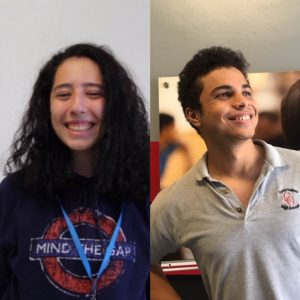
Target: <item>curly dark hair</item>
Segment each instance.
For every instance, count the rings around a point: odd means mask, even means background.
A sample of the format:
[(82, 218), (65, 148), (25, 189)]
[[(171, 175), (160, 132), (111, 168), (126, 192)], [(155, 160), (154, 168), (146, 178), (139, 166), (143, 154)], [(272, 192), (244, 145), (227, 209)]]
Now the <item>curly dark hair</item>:
[(300, 126), (299, 122), (300, 110), (300, 80), (297, 80), (288, 90), (285, 94), (282, 100), (281, 105), (281, 120), (283, 133), (285, 144), (288, 148), (296, 150), (300, 150)]
[[(181, 103), (184, 113), (185, 113), (187, 107), (202, 112), (202, 108), (199, 97), (203, 89), (203, 86), (200, 79), (212, 71), (219, 68), (226, 67), (236, 67), (245, 77), (247, 80), (247, 70), (249, 65), (242, 53), (239, 51), (234, 51), (231, 49), (219, 46), (212, 46), (214, 47), (205, 48), (197, 52), (189, 62), (185, 66), (179, 75), (178, 90), (178, 99)], [(198, 129), (190, 123), (192, 127), (194, 127), (198, 132)]]
[(28, 108), (23, 117), (21, 125), (16, 134), (11, 150), (11, 155), (6, 163), (5, 170), (6, 176), (13, 173), (22, 180), (22, 184), (31, 191), (40, 192), (48, 196), (58, 191), (76, 184), (76, 177), (70, 170), (70, 162), (71, 158), (70, 151), (57, 137), (52, 127), (50, 119), (50, 95), (57, 69), (66, 59), (73, 57), (85, 57), (90, 59), (98, 65), (104, 79), (104, 96), (106, 101), (99, 142), (96, 146), (99, 154), (94, 166), (94, 173), (96, 178), (98, 191), (103, 195), (111, 199), (128, 197), (133, 200), (143, 200), (148, 196), (149, 190), (149, 127), (147, 114), (141, 94), (137, 87), (128, 73), (120, 64), (106, 47), (89, 44), (77, 44), (69, 47), (53, 56), (42, 68), (34, 85)]

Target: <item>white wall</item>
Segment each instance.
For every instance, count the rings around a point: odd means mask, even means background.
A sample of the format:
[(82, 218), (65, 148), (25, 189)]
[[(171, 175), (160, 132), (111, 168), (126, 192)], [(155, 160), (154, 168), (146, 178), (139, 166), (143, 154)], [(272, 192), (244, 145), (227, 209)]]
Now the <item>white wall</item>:
[(150, 63), (149, 58), (150, 54), (149, 33), (149, 0), (33, 0), (0, 0), (0, 7), (0, 113), (0, 165), (1, 169), (0, 178), (2, 178), (2, 169), (14, 134), (19, 125), (21, 116), (26, 106), (30, 96), (33, 84), (40, 68), (54, 53), (65, 47), (78, 42), (91, 42), (109, 46), (116, 56), (130, 72), (143, 93), (148, 109), (150, 94), (149, 81)]

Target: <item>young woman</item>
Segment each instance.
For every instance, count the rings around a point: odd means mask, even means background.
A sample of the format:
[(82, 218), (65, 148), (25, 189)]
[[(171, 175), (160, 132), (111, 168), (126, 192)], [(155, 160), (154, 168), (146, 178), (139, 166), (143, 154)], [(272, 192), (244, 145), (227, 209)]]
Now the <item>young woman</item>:
[(46, 299), (148, 299), (149, 249), (149, 209), (148, 204), (149, 182), (149, 132), (146, 111), (137, 87), (124, 69), (107, 49), (90, 44), (78, 44), (70, 47), (52, 57), (41, 70), (35, 83), (29, 105), (16, 136), (11, 155), (6, 166), (6, 177), (0, 187), (0, 299), (21, 300)]

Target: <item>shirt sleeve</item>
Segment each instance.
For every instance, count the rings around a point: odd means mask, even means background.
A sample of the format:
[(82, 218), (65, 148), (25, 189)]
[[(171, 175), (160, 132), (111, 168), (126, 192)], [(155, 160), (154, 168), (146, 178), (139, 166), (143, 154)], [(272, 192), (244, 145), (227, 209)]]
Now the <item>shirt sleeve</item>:
[(150, 224), (151, 237), (150, 242), (150, 260), (151, 264), (157, 264), (162, 258), (168, 254), (176, 251), (180, 246), (177, 241), (176, 234), (176, 224), (174, 224), (174, 217), (172, 213), (172, 208), (166, 198), (166, 192), (162, 191), (153, 202), (150, 209), (151, 213)]

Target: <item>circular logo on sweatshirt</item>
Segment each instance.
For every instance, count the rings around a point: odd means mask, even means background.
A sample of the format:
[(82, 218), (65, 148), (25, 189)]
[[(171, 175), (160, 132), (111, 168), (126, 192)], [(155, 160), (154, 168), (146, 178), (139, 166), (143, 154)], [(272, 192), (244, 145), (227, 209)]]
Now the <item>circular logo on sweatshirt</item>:
[[(92, 282), (87, 275), (70, 234), (64, 218), (56, 218), (47, 226), (42, 237), (31, 239), (30, 256), (30, 260), (39, 260), (43, 271), (51, 283), (60, 290), (71, 295), (77, 296), (90, 295), (92, 288)], [(68, 215), (77, 232), (83, 249), (91, 267), (93, 275), (96, 275), (104, 256), (111, 237), (115, 228), (116, 224), (115, 220), (110, 217), (90, 209), (77, 209)], [(135, 255), (135, 244), (127, 241), (122, 229), (120, 229), (115, 246), (112, 252), (109, 265), (100, 278), (97, 283), (97, 293), (118, 280), (124, 271), (126, 261), (134, 261)]]

